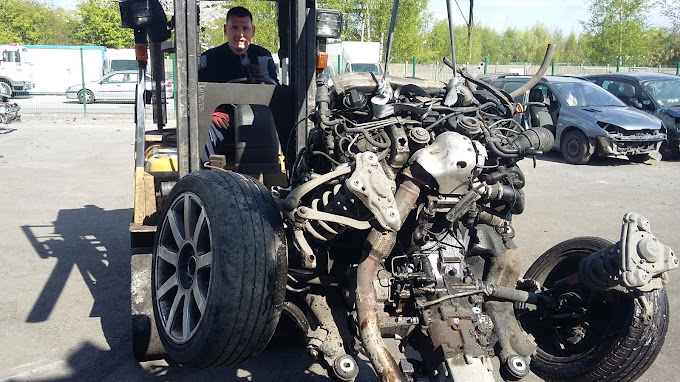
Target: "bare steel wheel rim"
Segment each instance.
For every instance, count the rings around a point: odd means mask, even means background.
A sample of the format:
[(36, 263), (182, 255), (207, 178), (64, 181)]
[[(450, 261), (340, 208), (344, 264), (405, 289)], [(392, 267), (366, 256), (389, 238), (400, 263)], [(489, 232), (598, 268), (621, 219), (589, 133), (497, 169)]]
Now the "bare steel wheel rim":
[(575, 137), (571, 137), (567, 143), (567, 153), (571, 158), (575, 158), (581, 155), (582, 149), (580, 142), (578, 138), (578, 137), (573, 136)]
[(165, 333), (176, 343), (182, 344), (191, 340), (199, 327), (205, 314), (208, 297), (212, 263), (212, 254), (210, 228), (210, 222), (200, 198), (193, 193), (187, 192), (179, 195), (173, 202), (165, 216), (159, 234), (155, 275), (153, 282), (155, 290), (155, 301)]

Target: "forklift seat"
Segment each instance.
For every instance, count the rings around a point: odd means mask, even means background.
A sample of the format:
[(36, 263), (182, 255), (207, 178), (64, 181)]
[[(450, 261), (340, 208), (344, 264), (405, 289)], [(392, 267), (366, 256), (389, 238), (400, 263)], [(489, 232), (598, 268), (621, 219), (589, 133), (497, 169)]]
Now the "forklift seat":
[(287, 186), (287, 180), (283, 155), (273, 116), (271, 110), (263, 105), (256, 105), (240, 104), (234, 106), (235, 146), (235, 160), (234, 171), (252, 176), (260, 180), (268, 187), (276, 185), (281, 186)]
[(551, 114), (548, 111), (545, 101), (544, 95), (541, 89), (534, 88), (529, 91), (529, 102), (543, 103), (543, 106), (537, 105), (528, 105), (528, 110), (532, 127), (546, 127), (554, 133), (554, 125)]

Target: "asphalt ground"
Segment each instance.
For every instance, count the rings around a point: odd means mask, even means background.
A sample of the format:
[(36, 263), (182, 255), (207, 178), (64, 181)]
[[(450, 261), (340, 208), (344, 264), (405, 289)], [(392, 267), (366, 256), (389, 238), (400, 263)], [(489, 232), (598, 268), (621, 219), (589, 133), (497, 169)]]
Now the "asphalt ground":
[[(305, 354), (301, 341), (290, 343), (279, 341), (267, 348), (263, 354), (240, 366), (214, 370), (191, 370), (161, 361), (138, 363), (133, 360), (130, 342), (130, 265), (128, 225), (132, 216), (133, 196), (133, 121), (129, 116), (111, 115), (24, 115), (23, 121), (0, 126), (0, 283), (4, 296), (0, 301), (0, 381), (151, 381), (327, 381), (325, 370)], [(535, 169), (529, 159), (520, 162), (527, 179), (525, 213), (515, 217), (516, 242), (525, 255), (524, 267), (554, 244), (572, 237), (588, 235), (619, 240), (621, 219), (626, 212), (635, 211), (647, 217), (656, 236), (664, 243), (679, 251), (680, 161), (637, 164), (616, 158), (595, 159), (591, 165), (575, 166), (563, 163), (559, 154), (549, 154), (537, 161)], [(680, 315), (680, 272), (673, 272), (667, 287), (670, 299), (670, 324), (666, 342), (657, 360), (639, 381), (668, 381), (680, 380), (679, 346), (680, 342), (680, 324), (673, 318)], [(370, 365), (360, 361), (360, 381), (375, 380)], [(532, 375), (524, 380), (539, 381)]]

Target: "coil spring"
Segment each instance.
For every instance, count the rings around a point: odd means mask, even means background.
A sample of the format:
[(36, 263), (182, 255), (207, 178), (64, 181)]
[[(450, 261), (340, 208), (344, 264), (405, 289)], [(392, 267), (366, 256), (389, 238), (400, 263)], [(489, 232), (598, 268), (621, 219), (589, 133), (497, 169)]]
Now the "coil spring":
[[(343, 184), (336, 184), (333, 188), (322, 193), (321, 197), (313, 199), (310, 204), (310, 208), (318, 211), (356, 218), (360, 207), (355, 204), (360, 202), (348, 195), (352, 195), (344, 190)], [(328, 222), (321, 220), (309, 220), (305, 222), (304, 228), (312, 237), (320, 241), (328, 241), (346, 230), (346, 226), (333, 222)]]
[(619, 244), (616, 243), (591, 254), (580, 262), (578, 276), (579, 280), (594, 289), (601, 290), (607, 289), (616, 286), (620, 284), (619, 275), (620, 271), (618, 262), (619, 254)]

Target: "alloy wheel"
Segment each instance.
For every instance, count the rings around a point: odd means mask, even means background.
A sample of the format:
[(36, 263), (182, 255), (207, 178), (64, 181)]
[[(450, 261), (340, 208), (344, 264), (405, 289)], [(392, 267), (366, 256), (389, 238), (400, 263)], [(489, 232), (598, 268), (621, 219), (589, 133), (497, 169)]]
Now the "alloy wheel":
[(205, 313), (208, 298), (212, 261), (210, 223), (201, 200), (195, 194), (188, 192), (179, 195), (174, 201), (164, 218), (161, 228), (157, 250), (157, 259), (154, 282), (156, 301), (164, 332), (177, 343), (186, 343), (193, 337)]

